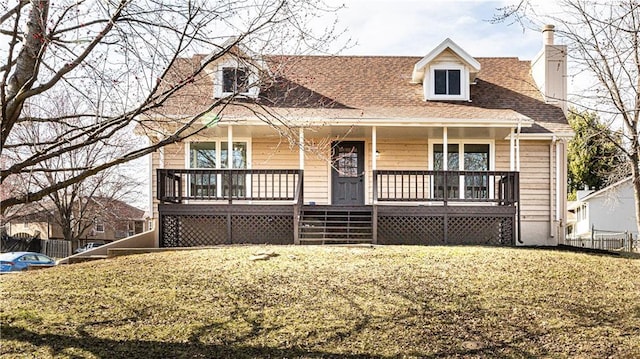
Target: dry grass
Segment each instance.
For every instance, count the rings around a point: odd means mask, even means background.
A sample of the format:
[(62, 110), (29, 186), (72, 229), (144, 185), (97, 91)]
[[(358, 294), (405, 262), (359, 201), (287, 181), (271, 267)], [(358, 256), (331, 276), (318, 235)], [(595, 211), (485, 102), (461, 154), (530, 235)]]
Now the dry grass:
[[(254, 246), (136, 255), (0, 277), (2, 357), (133, 358), (137, 357), (216, 358), (285, 357), (289, 358), (486, 357), (602, 357), (629, 358), (640, 357), (640, 260), (576, 253), (522, 249), (467, 247), (394, 247), (358, 248), (301, 246), (263, 247)], [(280, 254), (266, 261), (248, 261), (251, 254), (266, 248)]]

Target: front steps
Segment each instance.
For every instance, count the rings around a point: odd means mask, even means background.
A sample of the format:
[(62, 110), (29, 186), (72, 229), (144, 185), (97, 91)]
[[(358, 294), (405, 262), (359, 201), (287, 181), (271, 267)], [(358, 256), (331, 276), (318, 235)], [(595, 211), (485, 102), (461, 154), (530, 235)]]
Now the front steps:
[(372, 208), (369, 206), (304, 206), (301, 215), (299, 225), (299, 240), (301, 244), (336, 244), (373, 243)]

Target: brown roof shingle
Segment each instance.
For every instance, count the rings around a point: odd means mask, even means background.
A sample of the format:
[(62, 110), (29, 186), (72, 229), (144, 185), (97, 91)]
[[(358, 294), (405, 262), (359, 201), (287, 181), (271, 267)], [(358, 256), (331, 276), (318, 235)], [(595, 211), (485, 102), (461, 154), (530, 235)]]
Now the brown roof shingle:
[[(264, 56), (273, 79), (264, 82), (258, 101), (260, 105), (293, 112), (299, 115), (326, 116), (330, 118), (434, 118), (457, 119), (509, 119), (526, 117), (536, 121), (532, 128), (524, 128), (522, 132), (558, 132), (571, 131), (561, 108), (545, 103), (530, 74), (530, 62), (511, 57), (501, 58), (477, 58), (481, 65), (475, 84), (471, 85), (471, 101), (423, 101), (422, 84), (411, 83), (411, 76), (414, 65), (421, 57), (354, 56)], [(161, 110), (163, 114), (180, 115), (194, 114), (205, 109), (212, 102), (213, 84), (210, 76), (204, 75), (196, 78), (165, 103)], [(189, 59), (181, 59), (171, 74), (177, 78), (187, 75), (202, 59), (201, 54)], [(247, 114), (242, 108), (229, 106), (224, 113), (230, 115)]]

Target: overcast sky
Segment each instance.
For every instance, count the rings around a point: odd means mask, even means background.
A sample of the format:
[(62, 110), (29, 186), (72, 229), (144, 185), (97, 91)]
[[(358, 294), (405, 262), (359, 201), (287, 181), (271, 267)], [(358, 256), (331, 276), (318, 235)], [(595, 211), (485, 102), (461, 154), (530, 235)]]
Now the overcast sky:
[[(451, 0), (447, 1), (421, 0), (329, 0), (330, 5), (344, 4), (345, 8), (338, 13), (338, 24), (348, 30), (348, 34), (358, 45), (340, 52), (346, 55), (398, 55), (423, 56), (445, 39), (450, 38), (474, 57), (514, 56), (524, 60), (532, 59), (542, 46), (542, 36), (540, 32), (525, 31), (517, 24), (491, 24), (488, 20), (496, 13), (496, 9), (514, 1)], [(543, 5), (547, 2), (537, 1)]]

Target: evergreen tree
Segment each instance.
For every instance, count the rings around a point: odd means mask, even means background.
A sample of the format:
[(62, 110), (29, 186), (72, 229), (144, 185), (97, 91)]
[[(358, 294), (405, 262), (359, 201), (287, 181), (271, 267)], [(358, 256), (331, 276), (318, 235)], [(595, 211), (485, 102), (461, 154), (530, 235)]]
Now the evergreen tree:
[(575, 133), (575, 137), (569, 142), (568, 153), (568, 187), (570, 199), (574, 199), (576, 191), (586, 187), (597, 190), (604, 187), (614, 180), (628, 174), (622, 152), (619, 147), (621, 143), (621, 136), (613, 131), (600, 121), (596, 113), (588, 111), (578, 112), (571, 110), (568, 117), (569, 122)]

